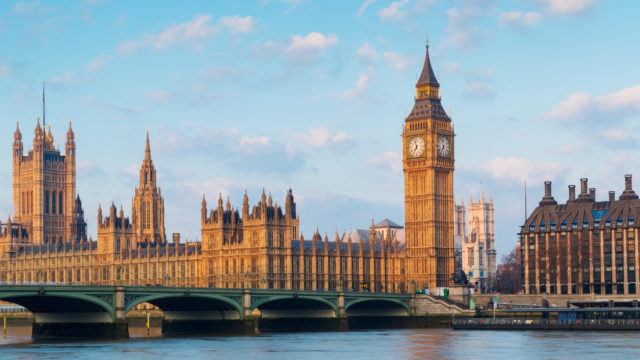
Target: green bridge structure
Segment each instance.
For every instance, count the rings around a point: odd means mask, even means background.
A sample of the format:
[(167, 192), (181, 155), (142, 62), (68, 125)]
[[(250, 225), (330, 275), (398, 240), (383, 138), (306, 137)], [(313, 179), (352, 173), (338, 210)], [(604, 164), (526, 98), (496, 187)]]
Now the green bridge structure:
[(254, 334), (264, 330), (347, 330), (351, 328), (382, 327), (403, 327), (413, 318), (412, 303), (416, 300), (414, 295), (397, 293), (325, 292), (265, 289), (235, 289), (147, 286), (29, 285), (0, 285), (0, 300), (20, 305), (34, 314), (32, 338), (65, 337), (88, 337), (121, 338), (129, 336), (127, 314), (139, 304), (150, 303), (162, 310), (164, 314), (162, 325), (162, 334), (203, 334), (207, 333), (232, 334)]

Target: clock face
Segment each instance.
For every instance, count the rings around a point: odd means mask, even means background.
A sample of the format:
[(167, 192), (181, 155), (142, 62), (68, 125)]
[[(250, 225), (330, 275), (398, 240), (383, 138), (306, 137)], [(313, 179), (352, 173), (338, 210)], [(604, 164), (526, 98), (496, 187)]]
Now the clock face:
[(437, 144), (437, 148), (438, 154), (441, 157), (449, 157), (450, 155), (450, 144), (448, 138), (445, 136), (439, 136)]
[(421, 137), (413, 137), (410, 141), (409, 143), (408, 152), (411, 157), (416, 157), (420, 156), (424, 153), (425, 147), (425, 143), (423, 138)]

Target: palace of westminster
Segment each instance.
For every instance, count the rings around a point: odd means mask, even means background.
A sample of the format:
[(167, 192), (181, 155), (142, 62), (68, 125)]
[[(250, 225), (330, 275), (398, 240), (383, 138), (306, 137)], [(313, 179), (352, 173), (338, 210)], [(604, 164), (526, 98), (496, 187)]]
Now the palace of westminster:
[(12, 151), (13, 204), (15, 213), (0, 225), (0, 283), (29, 283), (153, 285), (236, 288), (241, 287), (286, 289), (397, 292), (451, 285), (454, 271), (454, 217), (456, 211), (453, 192), (454, 142), (453, 124), (440, 103), (439, 85), (432, 68), (427, 47), (424, 64), (417, 83), (414, 106), (404, 123), (402, 136), (404, 181), (405, 227), (385, 220), (366, 229), (334, 235), (332, 240), (316, 231), (308, 240), (300, 233), (300, 219), (293, 193), (288, 190), (282, 207), (263, 191), (258, 202), (252, 205), (246, 192), (240, 209), (235, 208), (220, 196), (214, 204), (208, 204), (204, 196), (201, 205), (201, 242), (181, 242), (180, 235), (175, 232), (169, 240), (165, 231), (165, 204), (158, 184), (148, 136), (139, 175), (139, 183), (134, 191), (130, 218), (114, 206), (97, 211), (97, 241), (88, 238), (85, 214), (76, 189), (76, 154), (75, 135), (70, 124), (63, 152), (55, 147), (52, 133), (38, 123), (35, 128), (32, 149), (26, 151), (19, 125), (15, 130)]

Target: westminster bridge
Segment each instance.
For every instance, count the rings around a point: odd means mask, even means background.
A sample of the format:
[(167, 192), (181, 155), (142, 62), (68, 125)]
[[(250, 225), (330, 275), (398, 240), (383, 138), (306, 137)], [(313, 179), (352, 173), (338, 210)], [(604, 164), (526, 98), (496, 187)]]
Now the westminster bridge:
[(264, 330), (347, 330), (351, 328), (422, 326), (424, 315), (434, 309), (445, 309), (440, 315), (458, 312), (456, 306), (431, 298), (420, 298), (416, 295), (396, 293), (340, 292), (318, 292), (266, 289), (234, 289), (150, 286), (95, 286), (73, 285), (2, 285), (0, 289), (0, 300), (20, 305), (33, 314), (33, 338), (73, 336), (119, 338), (128, 336), (127, 314), (142, 303), (149, 303), (159, 308), (164, 314), (162, 327), (163, 334), (200, 334), (209, 333), (232, 334), (254, 334)]

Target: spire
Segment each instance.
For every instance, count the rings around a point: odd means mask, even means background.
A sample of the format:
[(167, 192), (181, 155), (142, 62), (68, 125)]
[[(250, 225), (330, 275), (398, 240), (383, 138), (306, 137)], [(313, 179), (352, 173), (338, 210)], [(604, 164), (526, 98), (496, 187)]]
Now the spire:
[(151, 161), (151, 153), (149, 135), (149, 131), (147, 130), (146, 138), (145, 153), (145, 161)]
[(19, 126), (19, 122), (17, 122), (16, 125), (16, 129), (14, 133), (14, 139), (16, 142), (20, 142), (22, 139), (22, 135)]
[(46, 126), (46, 120), (45, 97), (45, 82), (43, 82), (42, 85), (42, 102), (43, 110), (42, 108), (43, 125)]
[(427, 85), (437, 87), (439, 87), (439, 84), (436, 78), (430, 61), (429, 45), (427, 41), (426, 47), (426, 51), (425, 58), (422, 70), (419, 78), (415, 86), (422, 86)]
[(67, 142), (69, 142), (69, 143), (73, 141), (75, 136), (72, 127), (72, 123), (73, 122), (69, 121), (69, 125), (68, 130), (66, 135), (67, 137)]

